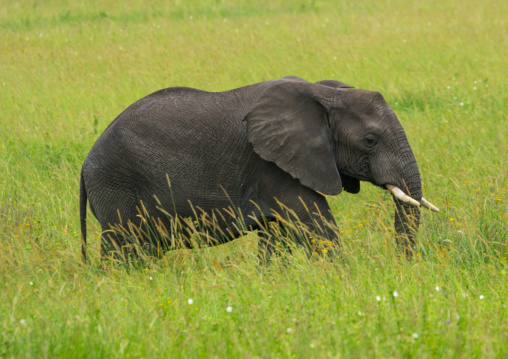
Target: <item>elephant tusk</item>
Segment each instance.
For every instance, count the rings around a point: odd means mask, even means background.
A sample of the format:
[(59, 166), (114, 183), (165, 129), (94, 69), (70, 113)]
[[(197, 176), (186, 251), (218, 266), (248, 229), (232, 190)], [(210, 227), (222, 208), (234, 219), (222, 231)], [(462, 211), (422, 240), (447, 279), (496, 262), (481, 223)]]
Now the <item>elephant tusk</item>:
[(407, 195), (398, 187), (393, 185), (388, 185), (387, 183), (386, 187), (392, 194), (393, 196), (403, 202), (416, 206), (420, 206), (420, 203), (414, 199)]
[(403, 202), (413, 205), (418, 206), (422, 206), (427, 208), (435, 212), (439, 212), (439, 208), (438, 208), (429, 202), (424, 198), (422, 196), (421, 203), (421, 204), (417, 201), (404, 193), (401, 189), (396, 186), (392, 185), (386, 185), (386, 187), (393, 195), (395, 197)]
[(422, 197), (421, 201), (421, 205), (435, 212), (439, 212), (439, 208), (438, 208), (432, 204)]

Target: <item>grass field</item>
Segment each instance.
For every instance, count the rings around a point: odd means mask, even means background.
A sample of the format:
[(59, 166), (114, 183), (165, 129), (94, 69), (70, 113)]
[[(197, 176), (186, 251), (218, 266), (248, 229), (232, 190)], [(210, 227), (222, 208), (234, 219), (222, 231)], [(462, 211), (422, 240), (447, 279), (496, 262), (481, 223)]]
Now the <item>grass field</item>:
[[(440, 357), (508, 358), (508, 121), (508, 83), (506, 75), (508, 52), (508, 1), (433, 0), (413, 2), (399, 0), (319, 1), (196, 1), (14, 1), (0, 0), (0, 358), (216, 357), (303, 358)], [(322, 259), (310, 260), (298, 251), (282, 266), (277, 259), (270, 267), (258, 268), (255, 236), (251, 235), (217, 248), (169, 253), (164, 259), (151, 259), (140, 267), (113, 266), (98, 271), (100, 227), (94, 219), (88, 220), (91, 266), (81, 267), (78, 201), (80, 167), (96, 138), (119, 113), (136, 100), (156, 90), (172, 86), (188, 86), (216, 92), (288, 75), (295, 75), (311, 81), (334, 78), (360, 88), (380, 91), (393, 107), (406, 130), (421, 171), (425, 197), (442, 209), (440, 213), (423, 212), (414, 260), (399, 258), (392, 231), (393, 207), (390, 195), (366, 183), (358, 195), (345, 194), (329, 199), (342, 233), (343, 260), (332, 264)]]

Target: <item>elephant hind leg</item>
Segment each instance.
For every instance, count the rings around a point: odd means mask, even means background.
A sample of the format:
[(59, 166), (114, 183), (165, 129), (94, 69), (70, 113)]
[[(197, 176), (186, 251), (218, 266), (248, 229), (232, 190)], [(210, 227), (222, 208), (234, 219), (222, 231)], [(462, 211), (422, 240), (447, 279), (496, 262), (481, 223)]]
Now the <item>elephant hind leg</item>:
[(139, 246), (144, 246), (145, 239), (143, 235), (141, 224), (142, 223), (134, 201), (129, 201), (129, 203), (122, 203), (121, 210), (111, 211), (105, 214), (103, 213), (99, 221), (102, 229), (101, 240), (101, 257), (103, 260), (109, 257), (115, 260), (127, 260), (131, 257), (137, 257)]

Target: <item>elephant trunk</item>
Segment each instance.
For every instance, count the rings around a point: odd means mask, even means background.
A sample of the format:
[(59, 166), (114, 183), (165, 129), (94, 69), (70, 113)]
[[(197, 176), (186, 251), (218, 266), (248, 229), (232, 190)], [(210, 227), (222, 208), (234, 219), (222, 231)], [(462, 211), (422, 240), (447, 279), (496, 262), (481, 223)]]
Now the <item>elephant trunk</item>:
[(397, 233), (397, 238), (399, 243), (404, 249), (409, 256), (410, 252), (410, 247), (412, 247), (414, 243), (414, 237), (419, 227), (420, 215), (420, 204), (422, 201), (422, 187), (419, 173), (416, 162), (404, 167), (410, 169), (410, 175), (404, 178), (404, 182), (403, 193), (397, 194), (391, 189), (395, 205), (395, 229)]

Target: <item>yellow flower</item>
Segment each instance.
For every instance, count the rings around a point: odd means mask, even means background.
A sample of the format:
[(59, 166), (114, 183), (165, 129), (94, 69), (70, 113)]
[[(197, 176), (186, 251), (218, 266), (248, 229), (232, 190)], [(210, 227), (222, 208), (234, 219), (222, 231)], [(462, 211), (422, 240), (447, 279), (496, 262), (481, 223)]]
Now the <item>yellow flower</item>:
[(455, 219), (454, 218), (450, 218), (450, 221), (454, 221)]

